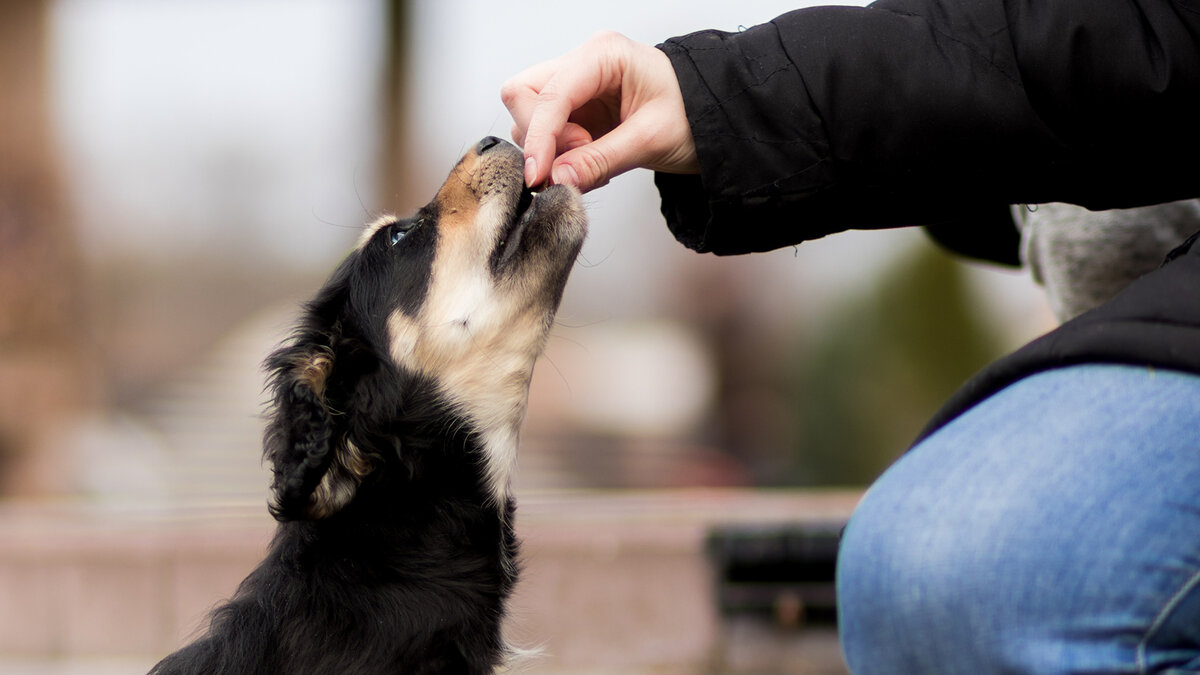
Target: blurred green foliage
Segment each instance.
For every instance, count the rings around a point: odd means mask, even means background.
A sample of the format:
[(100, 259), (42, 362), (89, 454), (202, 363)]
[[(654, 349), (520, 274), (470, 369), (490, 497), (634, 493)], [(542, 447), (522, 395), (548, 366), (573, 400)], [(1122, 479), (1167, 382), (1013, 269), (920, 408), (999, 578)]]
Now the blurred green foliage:
[(999, 340), (987, 328), (967, 283), (964, 264), (932, 246), (920, 246), (884, 272), (872, 290), (851, 302), (808, 343), (797, 348), (787, 382), (795, 407), (795, 443), (784, 467), (776, 467), (766, 479), (767, 483), (793, 485), (861, 485), (869, 483), (907, 448), (928, 419), (968, 377), (1002, 354)]

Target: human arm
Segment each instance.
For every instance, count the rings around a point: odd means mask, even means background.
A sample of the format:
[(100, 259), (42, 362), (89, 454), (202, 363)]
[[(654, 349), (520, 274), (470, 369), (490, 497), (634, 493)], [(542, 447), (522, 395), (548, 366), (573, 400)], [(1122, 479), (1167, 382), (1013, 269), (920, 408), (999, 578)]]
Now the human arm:
[(1200, 150), (1200, 14), (1195, 6), (1167, 0), (1049, 0), (1026, 7), (1013, 0), (883, 0), (865, 8), (832, 7), (801, 10), (741, 33), (703, 32), (667, 41), (662, 47), (676, 69), (701, 169), (700, 176), (657, 175), (668, 225), (682, 242), (701, 251), (735, 253), (776, 248), (845, 229), (914, 225), (1002, 228), (1007, 220), (1005, 204), (1067, 201), (1095, 208), (1141, 205), (1192, 196), (1200, 192), (1200, 170), (1194, 160)]

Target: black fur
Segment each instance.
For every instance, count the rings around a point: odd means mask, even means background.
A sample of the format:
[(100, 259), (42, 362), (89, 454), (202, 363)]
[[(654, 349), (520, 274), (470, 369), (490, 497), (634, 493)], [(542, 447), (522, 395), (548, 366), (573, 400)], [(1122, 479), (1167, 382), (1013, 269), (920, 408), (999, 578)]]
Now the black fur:
[[(515, 583), (516, 542), (511, 527), (512, 504), (489, 506), (478, 465), (479, 450), (468, 428), (449, 414), (428, 382), (392, 367), (372, 338), (372, 320), (347, 299), (355, 292), (354, 269), (340, 269), (310, 308), (293, 342), (268, 360), (276, 409), (267, 433), (266, 452), (275, 469), (273, 513), (282, 521), (265, 560), (240, 586), (233, 600), (213, 614), (209, 635), (157, 664), (153, 674), (482, 673), (492, 671), (504, 655), (499, 623), (503, 602)], [(311, 493), (332, 465), (335, 452), (349, 440), (370, 460), (372, 467), (344, 508), (324, 519), (305, 519)], [(316, 356), (333, 364), (320, 392), (314, 390), (307, 366)], [(370, 256), (356, 256), (346, 263), (352, 268)]]

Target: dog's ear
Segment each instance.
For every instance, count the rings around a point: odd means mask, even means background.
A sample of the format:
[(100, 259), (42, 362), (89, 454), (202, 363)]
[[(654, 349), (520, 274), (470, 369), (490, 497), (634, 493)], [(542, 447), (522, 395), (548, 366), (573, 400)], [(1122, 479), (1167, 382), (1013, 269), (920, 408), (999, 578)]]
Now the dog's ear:
[(264, 456), (273, 464), (273, 476), (271, 513), (279, 520), (318, 519), (333, 515), (352, 499), (361, 480), (371, 469), (370, 463), (338, 427), (330, 400), (331, 379), (337, 366), (333, 349), (299, 338), (292, 346), (279, 350), (268, 359), (267, 366), (274, 395), (274, 405), (264, 444)]

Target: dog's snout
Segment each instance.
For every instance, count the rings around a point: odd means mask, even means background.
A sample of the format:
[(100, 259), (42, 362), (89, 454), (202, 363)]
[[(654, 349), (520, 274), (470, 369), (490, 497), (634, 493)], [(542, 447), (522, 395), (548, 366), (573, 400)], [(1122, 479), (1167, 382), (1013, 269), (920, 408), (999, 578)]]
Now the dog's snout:
[(504, 143), (504, 141), (494, 136), (489, 136), (482, 139), (478, 144), (476, 148), (477, 154), (482, 154), (492, 148)]

